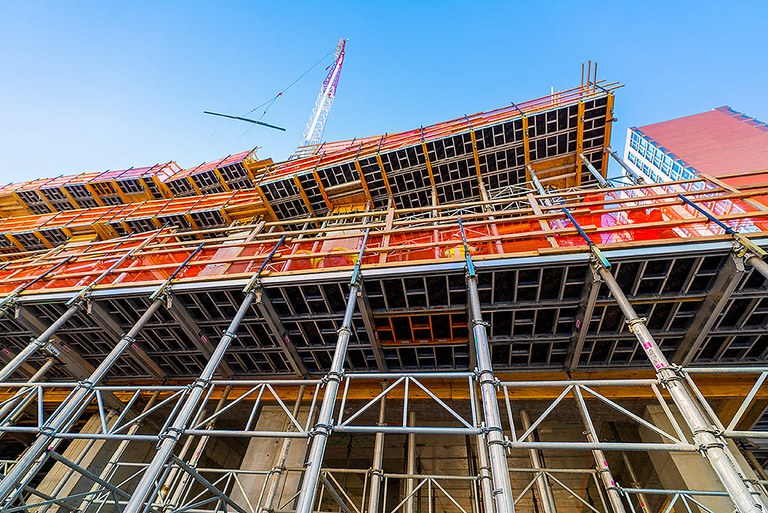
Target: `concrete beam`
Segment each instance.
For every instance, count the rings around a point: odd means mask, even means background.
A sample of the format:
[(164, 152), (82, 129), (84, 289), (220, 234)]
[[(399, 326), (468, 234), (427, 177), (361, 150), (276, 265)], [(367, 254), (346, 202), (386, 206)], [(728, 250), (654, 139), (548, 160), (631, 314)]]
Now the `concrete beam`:
[(369, 341), (374, 354), (377, 366), (379, 372), (387, 372), (387, 366), (380, 342), (376, 332), (371, 309), (367, 295), (363, 284), (360, 294), (357, 299), (357, 306), (362, 315), (362, 318)]
[[(91, 301), (87, 311), (91, 319), (103, 330), (110, 336), (116, 340), (120, 340), (124, 333), (123, 329), (113, 318), (105, 308), (95, 301)], [(130, 346), (128, 354), (154, 377), (160, 379), (164, 378), (167, 374), (162, 369), (144, 350), (136, 340)]]
[(716, 322), (734, 291), (738, 288), (745, 271), (743, 260), (730, 253), (725, 263), (716, 277), (713, 285), (691, 323), (683, 339), (672, 357), (672, 362), (685, 366), (689, 365), (702, 345), (712, 327)]
[[(172, 296), (166, 306), (168, 312), (179, 325), (181, 329), (199, 351), (208, 359), (212, 356), (213, 348), (209, 338), (205, 335), (203, 331), (188, 311), (178, 299)], [(220, 362), (219, 371), (226, 377), (230, 377), (234, 375), (234, 370), (225, 362)]]
[(255, 304), (260, 314), (266, 322), (272, 335), (273, 335), (291, 367), (297, 375), (302, 376), (307, 375), (308, 371), (289, 336), (263, 287), (259, 286), (257, 292), (255, 300)]
[(566, 361), (566, 370), (573, 371), (578, 367), (581, 356), (600, 289), (600, 281), (598, 276), (591, 267), (587, 270), (587, 275), (581, 297), (579, 306), (574, 323), (574, 329), (570, 339)]
[[(49, 341), (49, 345), (53, 351), (53, 356), (60, 361), (68, 373), (75, 379), (84, 379), (89, 377), (94, 371), (94, 367), (69, 346), (52, 337)], [(17, 305), (15, 316), (16, 321), (36, 336), (39, 336), (47, 327), (30, 312), (28, 308), (21, 305)], [(104, 393), (103, 397), (106, 406), (118, 410), (122, 410), (124, 403), (111, 393)]]

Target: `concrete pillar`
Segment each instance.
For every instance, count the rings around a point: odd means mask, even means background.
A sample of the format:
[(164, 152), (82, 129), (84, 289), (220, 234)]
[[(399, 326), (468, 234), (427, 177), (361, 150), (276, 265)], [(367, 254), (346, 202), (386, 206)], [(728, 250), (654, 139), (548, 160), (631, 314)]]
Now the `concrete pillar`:
[[(77, 439), (72, 441), (62, 455), (69, 460), (97, 475), (101, 474), (108, 463), (119, 442), (115, 441)], [(36, 488), (42, 493), (59, 498), (86, 492), (92, 487), (93, 481), (60, 462), (56, 462), (51, 469), (46, 473), (41, 482)], [(89, 418), (84, 427), (79, 431), (83, 434), (92, 434), (102, 431), (101, 419), (97, 413)], [(36, 513), (65, 513), (67, 510), (54, 505), (37, 509)], [(109, 412), (106, 419), (110, 427), (116, 419), (116, 413)]]
[[(670, 452), (650, 452), (648, 453), (663, 489), (694, 490), (713, 490), (724, 491), (725, 489), (707, 460), (698, 453)], [(660, 405), (647, 405), (645, 412), (645, 419), (669, 433), (675, 433), (674, 429)], [(730, 512), (734, 509), (733, 504), (728, 497), (718, 497), (696, 496), (697, 500), (714, 511)], [(640, 436), (643, 442), (652, 443), (666, 442), (661, 436), (647, 429), (639, 428)], [(670, 406), (678, 423), (689, 438), (691, 434), (674, 406)], [(698, 508), (691, 506), (695, 513)]]
[[(251, 438), (239, 469), (244, 470), (265, 472), (261, 474), (241, 474), (239, 477), (243, 492), (236, 486), (230, 497), (239, 505), (249, 510), (251, 506), (257, 511), (261, 508), (268, 507), (269, 499), (266, 495), (270, 487), (268, 481), (268, 472), (276, 470), (284, 443), (289, 442), (284, 468), (302, 468), (307, 450), (307, 443), (304, 439)], [(285, 431), (290, 428), (291, 422), (283, 409), (278, 406), (264, 406), (260, 414), (255, 429), (261, 431)], [(277, 496), (273, 504), (275, 509), (281, 508), (284, 502), (298, 492), (301, 481), (301, 472), (292, 471), (274, 477), (282, 480), (277, 489)], [(304, 423), (308, 412), (303, 408), (297, 417), (299, 423)], [(293, 502), (285, 507), (291, 510)]]

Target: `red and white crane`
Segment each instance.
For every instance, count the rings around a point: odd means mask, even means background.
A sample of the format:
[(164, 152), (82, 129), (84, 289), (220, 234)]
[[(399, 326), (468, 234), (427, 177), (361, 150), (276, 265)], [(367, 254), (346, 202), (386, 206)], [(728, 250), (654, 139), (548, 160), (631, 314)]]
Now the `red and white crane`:
[(302, 153), (302, 148), (320, 144), (331, 107), (335, 98), (342, 69), (345, 55), (345, 47), (347, 40), (341, 38), (335, 51), (335, 62), (328, 68), (329, 70), (318, 95), (312, 112), (305, 128), (297, 153)]

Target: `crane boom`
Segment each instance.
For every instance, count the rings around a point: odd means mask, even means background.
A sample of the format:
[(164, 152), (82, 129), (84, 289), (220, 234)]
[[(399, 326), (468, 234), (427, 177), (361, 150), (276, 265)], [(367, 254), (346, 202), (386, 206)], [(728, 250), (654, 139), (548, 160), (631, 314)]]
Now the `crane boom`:
[(323, 83), (314, 107), (304, 131), (302, 139), (297, 150), (297, 154), (304, 153), (309, 149), (305, 147), (316, 145), (320, 143), (322, 138), (326, 122), (333, 102), (335, 97), (340, 76), (344, 60), (346, 40), (342, 38), (339, 42), (335, 52), (336, 59), (329, 69), (329, 71)]

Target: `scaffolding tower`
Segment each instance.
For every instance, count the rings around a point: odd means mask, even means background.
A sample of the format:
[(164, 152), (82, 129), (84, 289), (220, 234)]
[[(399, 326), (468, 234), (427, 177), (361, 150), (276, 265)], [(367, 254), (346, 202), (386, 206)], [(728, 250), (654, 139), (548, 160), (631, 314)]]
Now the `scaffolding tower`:
[[(768, 241), (768, 182), (736, 187), (707, 176), (663, 184), (617, 183), (607, 178), (614, 94), (620, 84), (589, 79), (579, 87), (523, 103), (406, 132), (318, 145), (312, 155), (277, 163), (256, 158), (253, 151), (152, 179), (160, 195), (86, 206), (51, 202), (48, 191), (77, 184), (69, 179), (6, 186), (0, 193), (4, 216), (0, 222), (0, 501), (3, 511), (180, 512), (500, 513), (766, 511), (767, 370), (768, 266), (763, 259)], [(46, 211), (32, 212), (27, 197), (47, 198)]]

